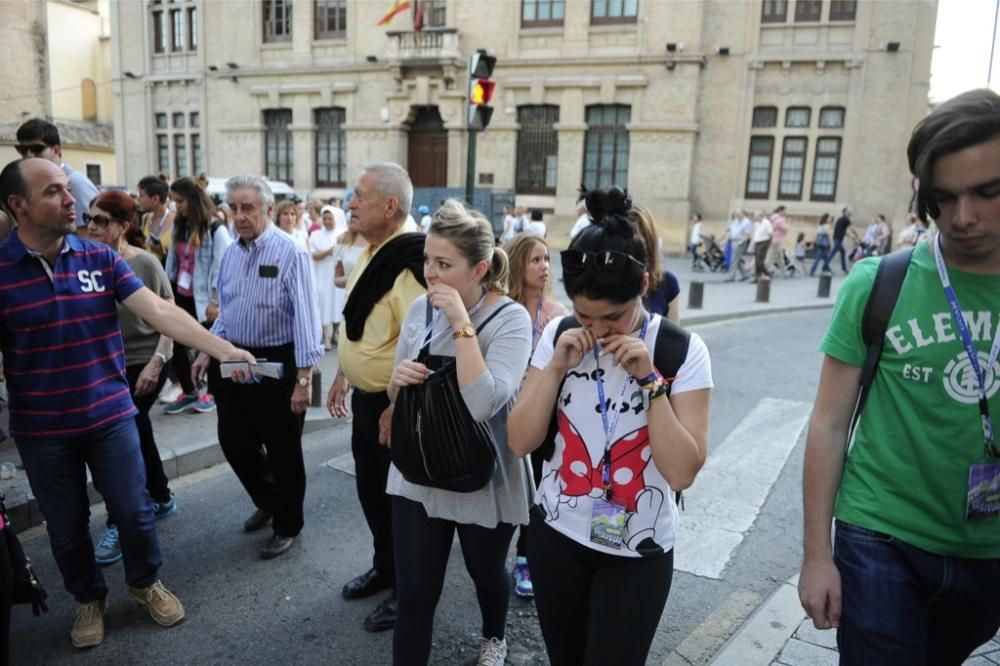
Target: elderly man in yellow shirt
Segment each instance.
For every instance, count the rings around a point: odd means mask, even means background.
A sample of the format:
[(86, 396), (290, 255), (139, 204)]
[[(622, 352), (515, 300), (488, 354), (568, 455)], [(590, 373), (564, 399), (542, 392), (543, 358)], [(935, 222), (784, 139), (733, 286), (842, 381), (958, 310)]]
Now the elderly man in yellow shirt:
[[(379, 421), (390, 406), (386, 390), (389, 384), (401, 325), (410, 306), (426, 289), (423, 273), (423, 236), (408, 216), (413, 194), (412, 184), (406, 171), (395, 163), (379, 163), (367, 166), (356, 185), (349, 205), (352, 221), (369, 244), (348, 278), (346, 303), (340, 331), (338, 351), (339, 369), (328, 396), (328, 408), (332, 416), (342, 417), (353, 411), (352, 442), (358, 496), (374, 542), (373, 568), (348, 582), (343, 589), (343, 597), (351, 599), (367, 597), (394, 586), (390, 502), (385, 490), (391, 460), (389, 449), (379, 444)], [(365, 620), (366, 630), (377, 631), (391, 629), (395, 623), (395, 593), (383, 600)], [(353, 386), (349, 410), (347, 404), (347, 394)]]

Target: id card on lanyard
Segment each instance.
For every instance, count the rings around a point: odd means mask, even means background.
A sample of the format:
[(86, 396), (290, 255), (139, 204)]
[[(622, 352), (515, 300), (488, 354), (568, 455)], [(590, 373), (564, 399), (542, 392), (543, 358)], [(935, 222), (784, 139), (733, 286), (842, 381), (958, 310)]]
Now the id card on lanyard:
[[(602, 473), (602, 496), (593, 500), (590, 528), (590, 542), (612, 548), (621, 548), (625, 530), (625, 517), (624, 498), (613, 497), (611, 486), (611, 452), (614, 434), (621, 411), (619, 407), (624, 397), (631, 379), (627, 375), (622, 385), (617, 403), (609, 405), (606, 399), (603, 378), (599, 363), (600, 353), (596, 344), (593, 349), (599, 406), (605, 437), (605, 445), (601, 467)], [(643, 311), (643, 323), (637, 339), (644, 340), (647, 332), (650, 316)], [(609, 417), (609, 407), (614, 413)]]
[(972, 370), (976, 377), (979, 397), (978, 404), (983, 438), (984, 456), (982, 460), (970, 465), (967, 488), (966, 518), (970, 520), (1000, 515), (1000, 452), (996, 447), (987, 391), (987, 374), (992, 372), (1000, 352), (1000, 326), (997, 327), (990, 353), (985, 359), (981, 358), (974, 345), (970, 331), (961, 310), (957, 295), (951, 285), (941, 250), (941, 235), (936, 236), (935, 258), (937, 270), (957, 328)]

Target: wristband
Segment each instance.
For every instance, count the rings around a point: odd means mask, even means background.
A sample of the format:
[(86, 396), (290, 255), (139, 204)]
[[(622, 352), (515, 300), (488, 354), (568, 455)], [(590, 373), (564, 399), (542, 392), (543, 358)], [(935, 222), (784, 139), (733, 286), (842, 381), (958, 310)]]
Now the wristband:
[(156, 357), (160, 358), (164, 365), (168, 362), (168, 358), (167, 357), (164, 353), (160, 352), (156, 351), (153, 356)]
[(645, 389), (659, 380), (662, 380), (662, 377), (658, 371), (655, 368), (652, 373), (642, 378), (637, 378), (636, 381), (641, 387)]

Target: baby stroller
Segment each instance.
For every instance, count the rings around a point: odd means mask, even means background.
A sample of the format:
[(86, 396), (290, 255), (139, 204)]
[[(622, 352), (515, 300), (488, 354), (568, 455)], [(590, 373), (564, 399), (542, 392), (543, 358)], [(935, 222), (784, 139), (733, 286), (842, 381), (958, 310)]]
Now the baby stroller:
[(725, 262), (725, 255), (723, 250), (716, 242), (714, 236), (704, 234), (700, 236), (703, 250), (697, 257), (692, 269), (699, 272), (707, 270), (714, 272), (721, 270)]

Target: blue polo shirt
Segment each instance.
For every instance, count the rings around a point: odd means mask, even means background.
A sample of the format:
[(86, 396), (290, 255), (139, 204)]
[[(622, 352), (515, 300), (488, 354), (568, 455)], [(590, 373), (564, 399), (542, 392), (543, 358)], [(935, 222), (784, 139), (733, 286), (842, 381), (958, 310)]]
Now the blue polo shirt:
[(106, 246), (85, 241), (69, 234), (54, 266), (22, 244), (15, 230), (0, 248), (0, 348), (4, 357), (4, 370), (10, 390), (10, 432), (17, 440), (71, 438), (93, 432), (138, 413), (131, 398), (125, 372), (123, 343), (115, 303), (124, 300), (144, 286), (125, 261)]

